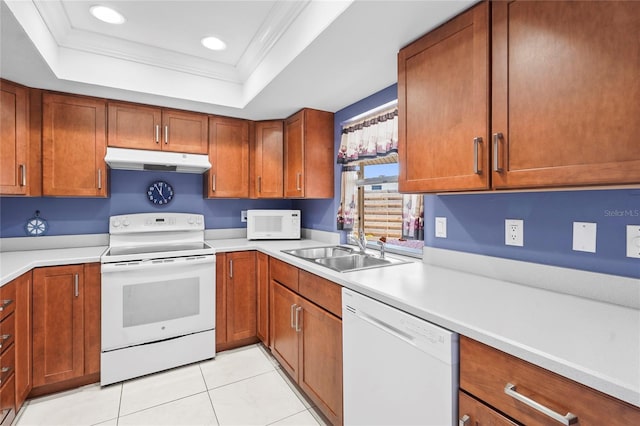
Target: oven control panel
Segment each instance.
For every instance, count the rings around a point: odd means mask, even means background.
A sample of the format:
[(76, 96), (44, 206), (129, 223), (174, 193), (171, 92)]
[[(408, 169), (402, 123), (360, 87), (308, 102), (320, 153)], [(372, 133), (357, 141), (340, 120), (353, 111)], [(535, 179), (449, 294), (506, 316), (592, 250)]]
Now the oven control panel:
[(141, 232), (174, 231), (199, 230), (204, 230), (204, 216), (199, 214), (177, 213), (141, 213), (135, 214), (111, 216), (109, 223), (109, 234), (119, 234)]

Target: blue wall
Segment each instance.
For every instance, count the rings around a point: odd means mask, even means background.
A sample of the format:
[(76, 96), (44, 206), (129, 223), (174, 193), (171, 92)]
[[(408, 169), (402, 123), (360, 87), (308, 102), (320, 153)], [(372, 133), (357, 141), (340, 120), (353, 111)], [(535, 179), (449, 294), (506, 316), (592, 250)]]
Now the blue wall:
[[(33, 216), (36, 210), (40, 210), (40, 215), (48, 221), (49, 227), (48, 235), (108, 233), (108, 217), (112, 215), (163, 211), (197, 213), (205, 215), (205, 225), (207, 229), (239, 228), (247, 225), (240, 221), (240, 211), (252, 208), (292, 208), (292, 200), (203, 199), (203, 175), (176, 173), (168, 173), (136, 171), (111, 170), (110, 197), (106, 199), (88, 198), (65, 198), (43, 197), (32, 198), (6, 197), (0, 198), (0, 237), (18, 237), (25, 236), (24, 225), (27, 219)], [(173, 201), (164, 207), (153, 206), (146, 198), (146, 188), (152, 182), (159, 179), (165, 180), (173, 186), (175, 193)]]
[[(640, 225), (640, 189), (619, 189), (615, 190), (602, 190), (501, 193), (496, 191), (474, 194), (425, 195), (425, 245), (434, 247), (591, 271), (640, 278), (640, 260), (626, 257), (626, 225)], [(377, 93), (339, 111), (335, 115), (335, 133), (336, 153), (340, 142), (340, 124), (346, 120), (397, 98), (397, 85), (393, 85)], [(318, 200), (317, 205), (302, 203), (317, 209), (311, 212), (303, 209), (307, 217), (313, 217), (322, 229), (335, 230), (335, 213), (339, 205), (340, 177), (341, 166), (336, 165), (336, 198), (330, 202)], [(573, 221), (597, 223), (597, 238), (596, 253), (572, 251), (572, 225)], [(504, 246), (504, 220), (508, 219), (524, 219), (524, 247)], [(448, 234), (446, 239), (435, 238), (433, 225), (436, 216), (447, 216)]]

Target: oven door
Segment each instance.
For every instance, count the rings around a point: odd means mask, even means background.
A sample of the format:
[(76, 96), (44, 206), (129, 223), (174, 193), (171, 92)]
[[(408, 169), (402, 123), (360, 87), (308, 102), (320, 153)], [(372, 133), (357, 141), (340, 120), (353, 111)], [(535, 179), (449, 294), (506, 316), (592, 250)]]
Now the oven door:
[(215, 255), (198, 256), (115, 263), (102, 265), (101, 335), (103, 352), (130, 346), (158, 341), (215, 328)]

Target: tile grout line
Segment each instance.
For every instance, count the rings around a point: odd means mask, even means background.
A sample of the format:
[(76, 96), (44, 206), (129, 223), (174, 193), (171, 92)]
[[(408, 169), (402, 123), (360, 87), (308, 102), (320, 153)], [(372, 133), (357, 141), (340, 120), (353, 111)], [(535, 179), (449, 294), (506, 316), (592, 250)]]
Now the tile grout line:
[(213, 402), (211, 394), (209, 391), (208, 386), (206, 382), (206, 379), (202, 370), (202, 363), (199, 363), (198, 366), (200, 370), (205, 386), (206, 391), (214, 416), (215, 419), (217, 424), (220, 425), (220, 421), (217, 415)]

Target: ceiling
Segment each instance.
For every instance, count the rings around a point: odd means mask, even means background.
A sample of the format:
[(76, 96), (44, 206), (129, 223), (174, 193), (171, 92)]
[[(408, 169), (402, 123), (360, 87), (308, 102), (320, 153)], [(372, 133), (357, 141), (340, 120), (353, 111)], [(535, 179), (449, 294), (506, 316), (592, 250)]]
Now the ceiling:
[[(335, 112), (397, 82), (396, 57), (400, 48), (469, 7), (474, 1), (315, 0), (259, 1), (89, 0), (1, 0), (0, 76), (31, 87), (144, 103), (256, 120), (287, 117), (304, 106)], [(106, 24), (91, 16), (88, 9), (95, 4), (110, 6), (124, 15), (127, 21), (121, 25)], [(201, 37), (215, 35), (226, 42), (227, 50), (217, 52), (205, 49), (200, 43)]]

